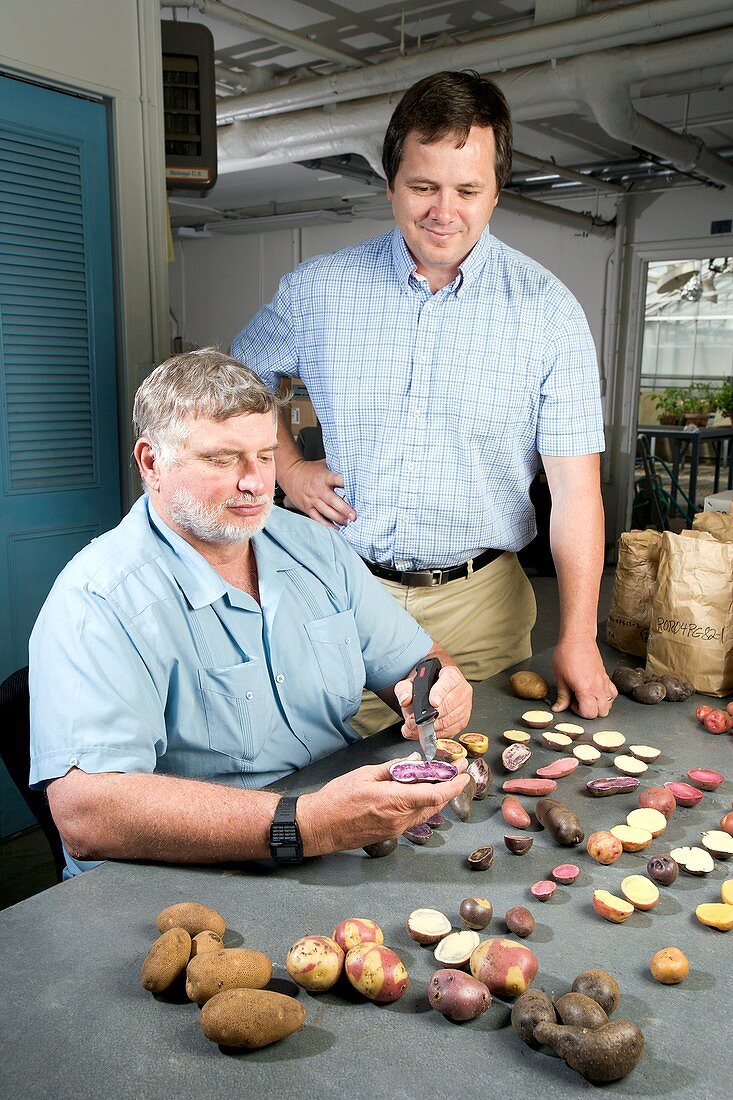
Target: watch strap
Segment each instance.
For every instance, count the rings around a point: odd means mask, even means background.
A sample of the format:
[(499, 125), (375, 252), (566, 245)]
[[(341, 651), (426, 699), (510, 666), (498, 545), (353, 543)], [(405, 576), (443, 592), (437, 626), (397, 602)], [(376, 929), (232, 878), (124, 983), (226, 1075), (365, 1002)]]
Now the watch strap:
[(301, 836), (296, 819), (297, 796), (283, 796), (276, 807), (269, 833), (269, 840), (271, 857), (277, 864), (298, 864), (302, 862), (303, 856)]

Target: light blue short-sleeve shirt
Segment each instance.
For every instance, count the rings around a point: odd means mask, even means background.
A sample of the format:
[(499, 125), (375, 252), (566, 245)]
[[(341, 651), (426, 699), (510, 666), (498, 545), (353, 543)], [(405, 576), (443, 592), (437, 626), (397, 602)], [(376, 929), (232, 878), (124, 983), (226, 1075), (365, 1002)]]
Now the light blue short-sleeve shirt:
[[(40, 614), (30, 639), (31, 741), (31, 786), (38, 787), (76, 766), (85, 771), (156, 772), (258, 789), (358, 739), (347, 720), (358, 710), (363, 686), (381, 690), (405, 676), (430, 649), (433, 641), (385, 591), (337, 534), (303, 517), (274, 508), (264, 530), (254, 537), (261, 603), (227, 584), (199, 553), (158, 518), (145, 497), (139, 500), (117, 528), (95, 540), (73, 559), (58, 578)], [(72, 872), (80, 867), (67, 857)]]
[(528, 544), (537, 532), (528, 490), (538, 466), (538, 455), (575, 456), (604, 450), (599, 374), (592, 338), (582, 308), (565, 286), (545, 268), (495, 238), (486, 229), (451, 283), (432, 295), (427, 281), (419, 275), (399, 230), (306, 262), (283, 278), (273, 302), (263, 307), (232, 343), (232, 353), (275, 389), (282, 376), (298, 376), (305, 382), (321, 423), (328, 467), (342, 474), (345, 488), (337, 490), (354, 508), (357, 519), (342, 528), (343, 537), (364, 559), (402, 570), (452, 567), (488, 548), (516, 551)]

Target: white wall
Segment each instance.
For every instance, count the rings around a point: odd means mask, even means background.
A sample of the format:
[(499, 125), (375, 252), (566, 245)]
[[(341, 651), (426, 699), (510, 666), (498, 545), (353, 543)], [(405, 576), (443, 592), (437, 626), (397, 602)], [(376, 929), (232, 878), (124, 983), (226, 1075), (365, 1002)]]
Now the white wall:
[[(124, 472), (131, 447), (129, 420), (132, 395), (144, 374), (168, 353), (167, 218), (164, 175), (160, 25), (159, 0), (4, 0), (0, 5), (0, 71), (54, 87), (104, 97), (110, 105), (113, 151), (112, 182), (118, 281), (120, 412)], [(128, 501), (138, 494), (137, 478), (130, 475), (122, 490)]]

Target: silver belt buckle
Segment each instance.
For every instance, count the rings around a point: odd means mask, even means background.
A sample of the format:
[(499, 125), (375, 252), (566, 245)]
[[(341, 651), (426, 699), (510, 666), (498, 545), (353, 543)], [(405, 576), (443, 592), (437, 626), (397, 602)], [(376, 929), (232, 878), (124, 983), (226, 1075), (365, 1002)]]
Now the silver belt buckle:
[(438, 586), (442, 584), (443, 574), (443, 569), (435, 569), (431, 571), (431, 586)]

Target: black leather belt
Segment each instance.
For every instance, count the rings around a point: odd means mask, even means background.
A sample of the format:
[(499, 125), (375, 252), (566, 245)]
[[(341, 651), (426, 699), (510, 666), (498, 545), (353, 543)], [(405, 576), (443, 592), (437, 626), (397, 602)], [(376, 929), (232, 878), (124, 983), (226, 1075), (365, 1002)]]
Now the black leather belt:
[(489, 564), (505, 552), (499, 549), (487, 549), (476, 557), (460, 565), (446, 569), (434, 569), (414, 571), (398, 571), (365, 560), (365, 564), (375, 576), (411, 587), (434, 587), (458, 579), (465, 578)]

